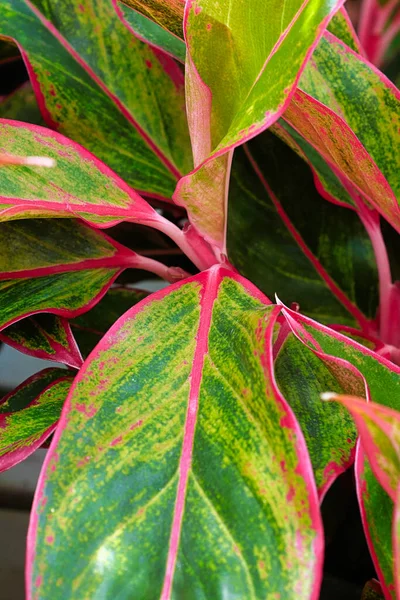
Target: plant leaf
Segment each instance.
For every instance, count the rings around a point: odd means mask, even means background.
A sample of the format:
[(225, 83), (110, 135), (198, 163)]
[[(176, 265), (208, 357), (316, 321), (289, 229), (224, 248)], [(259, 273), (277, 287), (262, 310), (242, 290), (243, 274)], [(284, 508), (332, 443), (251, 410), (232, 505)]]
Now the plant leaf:
[(397, 495), (397, 490), (400, 480), (400, 412), (375, 403), (368, 403), (363, 399), (353, 396), (333, 394), (332, 400), (339, 402), (348, 409), (353, 417), (360, 435), (361, 443), (377, 480), (391, 498), (394, 503)]
[[(47, 124), (81, 144), (110, 166), (130, 185), (151, 195), (170, 197), (179, 176), (191, 168), (191, 153), (185, 111), (183, 77), (172, 60), (165, 57), (161, 61), (147, 45), (135, 38), (121, 22), (109, 0), (62, 0), (64, 2), (35, 0), (33, 4), (27, 0), (5, 0), (0, 6), (0, 34), (16, 39), (24, 54), (33, 86)], [(96, 27), (92, 25), (96, 14)]]
[(0, 120), (0, 134), (2, 142), (2, 152), (19, 156), (35, 155), (48, 157), (56, 160), (56, 165), (49, 169), (24, 166), (2, 167), (0, 185), (0, 220), (41, 216), (79, 216), (97, 225), (109, 226), (125, 219), (149, 224), (159, 222), (161, 218), (156, 211), (109, 169), (84, 149), (61, 135), (44, 128), (12, 121)]
[[(322, 358), (329, 356), (348, 361), (362, 374), (368, 387), (369, 395), (372, 401), (395, 410), (400, 409), (400, 368), (381, 357), (376, 353), (352, 340), (285, 307), (283, 311), (293, 332)], [(385, 598), (395, 600), (393, 578), (393, 564), (391, 518), (393, 511), (393, 502), (377, 481), (368, 463), (364, 458), (363, 451), (357, 451), (355, 467), (359, 502), (363, 525), (371, 555), (380, 580), (385, 589)]]
[[(225, 253), (225, 230), (227, 189), (229, 179), (230, 155), (233, 148), (258, 134), (277, 120), (289, 101), (307, 59), (329, 21), (343, 2), (335, 0), (316, 0), (306, 3), (296, 0), (290, 3), (278, 3), (272, 12), (270, 3), (253, 0), (244, 3), (229, 0), (221, 4), (211, 0), (194, 0), (186, 4), (184, 28), (187, 47), (186, 74), (186, 90), (189, 128), (192, 142), (195, 170), (180, 180), (173, 199), (187, 208), (191, 221), (209, 242)], [(255, 42), (248, 45), (249, 36)], [(204, 193), (207, 182), (209, 189)], [(215, 165), (208, 164), (215, 159)], [(293, 44), (297, 50), (293, 54)]]
[[(152, 295), (126, 313), (110, 330), (85, 364), (70, 395), (39, 484), (29, 534), (28, 578), (31, 596), (44, 599), (55, 586), (62, 597), (89, 597), (100, 590), (105, 598), (182, 597), (188, 589), (192, 598), (256, 598), (279, 594), (281, 598), (318, 598), (322, 541), (317, 496), (301, 431), (279, 392), (272, 371), (271, 340), (277, 312), (252, 284), (222, 267), (217, 267)], [(118, 502), (112, 490), (118, 490)]]
[(86, 358), (108, 330), (126, 311), (146, 297), (150, 293), (120, 286), (111, 288), (98, 304), (89, 311), (71, 321), (70, 324), (75, 338), (84, 357)]
[(347, 11), (344, 5), (334, 16), (329, 23), (326, 30), (328, 31), (346, 44), (350, 48), (354, 51), (360, 54), (363, 54), (363, 50)]
[(0, 472), (13, 467), (33, 453), (51, 434), (55, 428), (74, 376), (64, 369), (50, 368), (42, 371), (29, 378), (17, 388), (1, 400), (0, 405)]
[(51, 360), (62, 363), (72, 367), (80, 368), (83, 361), (69, 324), (67, 320), (50, 314), (40, 314), (17, 322), (5, 329), (0, 334), (0, 341), (1, 341), (26, 354), (45, 360)]
[(321, 393), (328, 389), (342, 394), (343, 388), (339, 382), (322, 360), (292, 335), (289, 335), (280, 350), (275, 362), (275, 375), (280, 390), (294, 412), (305, 437), (313, 468), (318, 490), (322, 499), (336, 478), (350, 466), (354, 461), (357, 431), (350, 416), (343, 408), (334, 403), (323, 403), (320, 398)]
[(0, 223), (0, 328), (10, 325), (24, 316), (37, 312), (49, 311), (62, 316), (83, 312), (99, 300), (118, 274), (125, 268), (138, 266), (143, 259), (130, 250), (122, 246), (104, 234), (75, 220), (63, 219), (29, 219), (24, 220)]
[(139, 13), (145, 16), (150, 20), (157, 24), (177, 37), (183, 39), (183, 33), (182, 26), (185, 0), (123, 0), (125, 4)]
[(370, 241), (356, 213), (324, 201), (316, 191), (309, 168), (281, 141), (267, 131), (235, 151), (230, 186), (227, 241), (229, 259), (241, 273), (252, 281), (270, 297), (277, 293), (286, 304), (296, 301), (304, 312), (325, 323), (360, 324), (364, 332), (374, 327), (370, 320), (375, 316), (377, 304), (377, 277), (375, 261)]
[(384, 596), (383, 596), (381, 587), (378, 581), (374, 579), (370, 579), (365, 585), (363, 589), (362, 594), (361, 600), (383, 600)]
[[(186, 48), (182, 33), (182, 38), (176, 36), (148, 17), (128, 6), (123, 2), (117, 1), (116, 6), (121, 17), (127, 26), (132, 30), (135, 35), (147, 43), (165, 52), (169, 55), (183, 63), (185, 62)], [(182, 13), (181, 24), (183, 20), (183, 10), (184, 6), (182, 3)]]

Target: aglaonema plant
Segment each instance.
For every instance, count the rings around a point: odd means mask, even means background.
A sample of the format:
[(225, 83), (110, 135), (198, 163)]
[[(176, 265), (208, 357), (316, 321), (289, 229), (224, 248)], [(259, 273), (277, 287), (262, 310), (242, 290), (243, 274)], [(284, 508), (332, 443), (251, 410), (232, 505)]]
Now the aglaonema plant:
[[(26, 599), (226, 600), (315, 600), (320, 597), (324, 558), (324, 531), (320, 505), (338, 476), (355, 465), (356, 488), (365, 534), (375, 570), (366, 582), (362, 597), (399, 598), (399, 530), (400, 293), (399, 244), (399, 90), (380, 69), (399, 31), (398, 3), (364, 2), (359, 40), (341, 0), (274, 2), (270, 0), (2, 0), (0, 7), (0, 69), (23, 60), (30, 79), (0, 101), (0, 341), (30, 355), (57, 363), (31, 377), (0, 400), (0, 471), (11, 468), (51, 440), (34, 498), (27, 542)], [(137, 289), (134, 284), (146, 272), (164, 282), (154, 294)]]

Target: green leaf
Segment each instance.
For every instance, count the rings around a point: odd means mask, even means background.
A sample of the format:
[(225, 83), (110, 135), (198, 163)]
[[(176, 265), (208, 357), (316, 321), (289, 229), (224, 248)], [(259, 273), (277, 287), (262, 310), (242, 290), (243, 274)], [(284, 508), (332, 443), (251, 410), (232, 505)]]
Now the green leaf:
[(170, 197), (179, 176), (192, 168), (191, 155), (185, 110), (183, 78), (171, 59), (160, 60), (147, 45), (135, 38), (119, 19), (110, 0), (35, 0), (33, 4), (27, 0), (5, 0), (0, 7), (0, 34), (15, 38), (24, 50), (30, 69), (32, 82), (44, 117), (49, 125), (81, 144), (110, 166), (132, 186), (149, 194)]
[(0, 220), (41, 216), (79, 216), (96, 224), (109, 226), (124, 219), (150, 224), (160, 222), (161, 218), (146, 202), (102, 163), (84, 149), (62, 136), (47, 129), (14, 121), (0, 120), (0, 133), (3, 152), (18, 156), (34, 155), (47, 157), (54, 160), (56, 164), (52, 168), (21, 166), (2, 167), (0, 183)]
[(82, 363), (82, 358), (74, 338), (67, 320), (50, 314), (38, 314), (33, 317), (21, 320), (3, 330), (0, 334), (0, 340), (18, 350), (29, 355), (46, 360), (51, 360), (63, 363), (69, 366), (79, 368)]
[(226, 201), (230, 166), (230, 155), (233, 148), (258, 134), (277, 120), (289, 101), (306, 60), (330, 19), (339, 7), (337, 0), (315, 0), (305, 3), (300, 0), (274, 4), (252, 0), (241, 2), (230, 0), (222, 3), (211, 0), (197, 0), (186, 4), (184, 27), (188, 54), (186, 64), (186, 89), (189, 126), (196, 169), (180, 181), (173, 199), (187, 208), (192, 222), (206, 239), (226, 254), (225, 241)]
[(338, 475), (348, 468), (354, 462), (355, 446), (357, 432), (352, 419), (345, 409), (335, 403), (325, 403), (321, 401), (320, 395), (327, 390), (335, 391), (339, 394), (343, 392), (343, 388), (335, 376), (324, 362), (292, 335), (289, 335), (280, 350), (275, 363), (275, 373), (278, 385), (283, 395), (294, 412), (304, 434), (310, 456), (319, 493), (322, 498)]
[(108, 330), (124, 313), (147, 296), (149, 292), (122, 287), (114, 287), (109, 290), (99, 303), (88, 312), (74, 319), (70, 322), (71, 328), (83, 356), (86, 358)]
[[(162, 50), (174, 58), (183, 63), (185, 62), (186, 48), (182, 32), (182, 38), (178, 37), (166, 30), (156, 22), (131, 8), (122, 2), (117, 1), (117, 6), (125, 22), (139, 38), (151, 45)], [(181, 23), (183, 18), (183, 5), (182, 8), (182, 16)]]
[(128, 266), (136, 266), (136, 254), (118, 244), (103, 234), (75, 220), (63, 219), (30, 219), (0, 223), (0, 328), (10, 325), (24, 316), (37, 312), (47, 311), (63, 316), (68, 316), (71, 312), (79, 314), (98, 300), (119, 273)]
[(337, 38), (343, 41), (346, 45), (357, 53), (362, 54), (362, 48), (359, 40), (357, 36), (350, 18), (345, 7), (342, 7), (334, 16), (328, 24), (327, 30)]
[(48, 598), (55, 589), (62, 598), (88, 598), (100, 593), (103, 598), (180, 598), (205, 599), (221, 600), (227, 597), (253, 599), (278, 595), (283, 600), (316, 598), (319, 594), (321, 545), (318, 502), (303, 438), (273, 379), (271, 343), (278, 308), (266, 305), (267, 300), (246, 280), (218, 266), (152, 295), (131, 310), (106, 334), (78, 375), (48, 457), (33, 513), (28, 543), (30, 591), (37, 598)]
[(237, 269), (271, 298), (276, 294), (287, 304), (297, 302), (303, 312), (325, 323), (340, 323), (350, 325), (358, 321), (365, 332), (374, 326), (369, 320), (375, 316), (377, 304), (377, 273), (371, 243), (357, 215), (322, 199), (315, 188), (311, 173), (307, 165), (282, 142), (269, 132), (265, 132), (235, 152), (230, 189), (227, 235), (228, 257)]
[(29, 83), (25, 83), (11, 94), (3, 99), (0, 103), (0, 118), (17, 120), (39, 125), (44, 125), (44, 121), (40, 112), (36, 98), (31, 86)]
[(0, 471), (4, 471), (25, 459), (37, 449), (51, 434), (54, 430), (61, 413), (62, 407), (66, 398), (73, 379), (72, 375), (64, 369), (53, 368), (41, 371), (30, 378), (0, 401)]

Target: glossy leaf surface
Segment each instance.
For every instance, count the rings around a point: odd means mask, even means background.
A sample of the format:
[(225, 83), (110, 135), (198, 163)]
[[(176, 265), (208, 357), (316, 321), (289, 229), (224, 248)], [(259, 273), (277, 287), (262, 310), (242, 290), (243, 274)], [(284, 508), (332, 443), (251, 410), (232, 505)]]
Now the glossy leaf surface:
[[(188, 118), (196, 170), (180, 181), (173, 199), (188, 209), (191, 220), (207, 239), (225, 253), (226, 198), (229, 173), (229, 158), (221, 159), (223, 155), (268, 127), (279, 118), (289, 101), (307, 57), (341, 2), (336, 0), (314, 0), (305, 4), (298, 0), (288, 3), (277, 3), (272, 11), (270, 3), (253, 0), (244, 3), (230, 0), (222, 4), (209, 0), (187, 2), (184, 25), (188, 54), (186, 64), (186, 86)], [(297, 49), (293, 53), (293, 43)], [(204, 189), (208, 181), (208, 191)], [(250, 36), (253, 42), (248, 44)]]
[(82, 363), (82, 358), (74, 338), (67, 320), (50, 314), (38, 314), (33, 317), (21, 320), (0, 332), (0, 340), (18, 350), (29, 355), (46, 360), (51, 360), (63, 363), (72, 367), (80, 367)]
[(0, 471), (4, 471), (25, 459), (37, 449), (51, 434), (54, 430), (61, 413), (62, 408), (74, 377), (65, 370), (53, 368), (44, 370), (28, 379), (15, 390), (2, 399), (0, 403)]
[(287, 304), (297, 301), (302, 311), (326, 323), (354, 324), (357, 320), (365, 331), (372, 326), (369, 320), (375, 316), (377, 304), (377, 276), (371, 244), (361, 223), (355, 213), (325, 201), (316, 191), (310, 170), (304, 162), (282, 142), (269, 132), (265, 132), (246, 145), (244, 150), (240, 148), (235, 151), (230, 188), (227, 239), (229, 259), (241, 273), (257, 285), (271, 298), (276, 294)]
[(97, 305), (89, 311), (69, 322), (74, 336), (84, 357), (86, 358), (108, 330), (116, 321), (120, 317), (133, 306), (145, 298), (149, 292), (121, 287), (112, 287)]
[(182, 30), (185, 0), (124, 0), (125, 4), (146, 17), (174, 35), (179, 38), (183, 38), (183, 28)]
[(27, 218), (33, 216), (79, 216), (96, 224), (109, 225), (123, 219), (156, 222), (161, 219), (152, 208), (109, 169), (84, 149), (66, 138), (45, 128), (5, 120), (0, 122), (0, 134), (2, 142), (2, 151), (17, 156), (45, 156), (56, 160), (56, 165), (51, 168), (30, 167), (24, 166), (3, 167), (0, 183), (0, 220), (7, 220), (13, 218)]
[[(0, 6), (0, 34), (16, 39), (21, 47), (44, 118), (49, 125), (81, 144), (110, 166), (132, 186), (147, 193), (169, 197), (180, 172), (191, 169), (191, 157), (184, 105), (183, 80), (173, 63), (167, 64), (167, 57), (160, 62), (151, 49), (133, 36), (118, 17), (110, 0), (69, 0), (61, 2), (51, 1), (6, 0)], [(92, 16), (96, 14), (96, 27), (93, 27)]]
[(322, 498), (338, 475), (348, 468), (354, 460), (357, 431), (351, 418), (344, 408), (333, 403), (325, 403), (321, 401), (320, 394), (328, 389), (340, 393), (343, 388), (324, 362), (292, 335), (289, 335), (278, 354), (275, 364), (275, 374), (280, 390), (294, 412), (304, 434), (312, 463), (317, 486)]
[(89, 597), (101, 590), (103, 598), (180, 598), (190, 589), (191, 598), (256, 598), (279, 594), (281, 598), (318, 598), (321, 545), (318, 502), (302, 434), (276, 386), (272, 370), (271, 341), (277, 311), (249, 282), (222, 268), (217, 267), (150, 296), (123, 316), (111, 329), (84, 365), (70, 394), (37, 491), (28, 541), (30, 592), (29, 597), (46, 598), (55, 588), (62, 597)]

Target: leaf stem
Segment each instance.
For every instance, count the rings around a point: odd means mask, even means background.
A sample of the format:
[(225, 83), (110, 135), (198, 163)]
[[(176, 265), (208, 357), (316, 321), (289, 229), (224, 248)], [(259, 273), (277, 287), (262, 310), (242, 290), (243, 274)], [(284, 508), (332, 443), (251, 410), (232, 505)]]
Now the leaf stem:
[(165, 280), (171, 283), (174, 283), (191, 275), (179, 267), (169, 267), (151, 258), (136, 254), (132, 259), (132, 267), (145, 270), (153, 273)]

